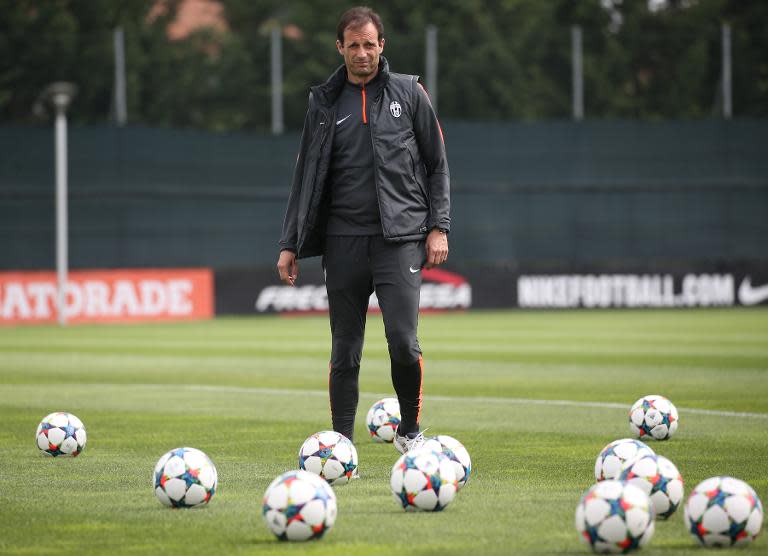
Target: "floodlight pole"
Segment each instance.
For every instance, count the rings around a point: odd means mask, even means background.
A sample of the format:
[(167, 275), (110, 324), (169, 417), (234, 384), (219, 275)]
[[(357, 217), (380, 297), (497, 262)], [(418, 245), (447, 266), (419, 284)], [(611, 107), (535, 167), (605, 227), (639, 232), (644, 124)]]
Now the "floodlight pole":
[(66, 289), (68, 269), (68, 216), (67, 193), (68, 188), (67, 177), (67, 124), (65, 108), (56, 103), (55, 137), (56, 159), (56, 249), (57, 271), (57, 295), (58, 321), (61, 326), (66, 326)]
[(76, 88), (72, 83), (58, 82), (50, 85), (44, 93), (51, 101), (56, 111), (55, 122), (55, 162), (56, 184), (55, 194), (56, 204), (56, 258), (57, 280), (57, 309), (58, 321), (61, 326), (66, 326), (66, 292), (68, 269), (68, 215), (67, 196), (68, 184), (67, 126), (66, 111), (72, 99), (76, 93)]

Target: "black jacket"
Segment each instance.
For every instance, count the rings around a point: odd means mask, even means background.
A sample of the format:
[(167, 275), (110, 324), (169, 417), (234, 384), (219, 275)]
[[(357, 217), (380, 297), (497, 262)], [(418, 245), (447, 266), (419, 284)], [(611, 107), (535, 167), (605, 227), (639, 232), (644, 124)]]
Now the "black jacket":
[[(379, 67), (384, 84), (381, 93), (372, 102), (369, 125), (373, 144), (376, 188), (384, 238), (391, 241), (406, 241), (423, 239), (432, 228), (450, 229), (449, 173), (441, 129), (426, 93), (418, 82), (418, 76), (390, 73), (386, 59), (381, 56)], [(323, 85), (312, 87), (280, 242), (280, 248), (294, 251), (299, 258), (322, 255), (325, 231), (327, 187), (336, 117), (334, 104), (346, 80), (346, 67), (341, 65)]]

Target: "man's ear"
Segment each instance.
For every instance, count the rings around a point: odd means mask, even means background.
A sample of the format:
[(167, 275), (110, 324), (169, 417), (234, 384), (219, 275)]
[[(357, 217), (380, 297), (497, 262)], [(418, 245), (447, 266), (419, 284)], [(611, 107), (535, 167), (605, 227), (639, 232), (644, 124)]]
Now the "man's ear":
[(337, 38), (336, 43), (336, 47), (339, 54), (343, 56), (343, 50), (342, 52), (343, 46), (343, 45)]

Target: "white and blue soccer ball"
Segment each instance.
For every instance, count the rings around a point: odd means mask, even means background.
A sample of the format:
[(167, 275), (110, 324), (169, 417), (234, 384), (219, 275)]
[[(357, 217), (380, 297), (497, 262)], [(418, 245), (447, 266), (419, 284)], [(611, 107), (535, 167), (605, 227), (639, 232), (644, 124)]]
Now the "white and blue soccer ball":
[(271, 483), (265, 492), (262, 504), (262, 515), (270, 531), (279, 539), (285, 541), (303, 541), (322, 538), (334, 525), (337, 515), (337, 503), (334, 491), (325, 480), (313, 473), (301, 470), (294, 470), (282, 474)]
[(677, 467), (668, 459), (662, 456), (654, 455), (646, 455), (637, 459), (624, 469), (620, 475), (619, 480), (625, 481), (641, 489), (649, 496), (654, 507), (656, 518), (666, 519), (676, 511), (683, 499), (684, 494), (683, 479)]
[(685, 505), (684, 518), (686, 527), (694, 539), (705, 547), (722, 547), (749, 545), (761, 531), (764, 514), (762, 504), (754, 489), (744, 481), (726, 476), (708, 478), (697, 485), (691, 492)]
[(453, 500), (458, 490), (455, 468), (452, 461), (441, 452), (437, 452), (429, 448), (422, 447), (403, 454), (392, 467), (390, 485), (395, 500), (405, 511), (441, 511)]
[(379, 400), (372, 405), (367, 414), (366, 419), (367, 427), (373, 441), (381, 443), (392, 443), (394, 439), (396, 430), (400, 423), (401, 419), (400, 407), (397, 398), (390, 397)]
[(428, 438), (423, 445), (423, 447), (442, 453), (451, 461), (454, 467), (457, 480), (458, 489), (460, 489), (467, 483), (470, 478), (472, 470), (471, 459), (468, 452), (461, 442), (450, 436), (446, 435), (440, 435)]
[(153, 477), (153, 484), (156, 496), (163, 505), (175, 508), (185, 508), (200, 507), (206, 505), (216, 492), (218, 480), (217, 471), (213, 463), (204, 452), (194, 448), (185, 447), (172, 450), (163, 455), (158, 461), (155, 467)]
[(647, 544), (653, 536), (655, 530), (653, 506), (648, 496), (636, 486), (616, 480), (605, 480), (595, 484), (583, 495), (576, 509), (575, 526), (583, 542), (589, 546), (595, 553), (627, 553), (640, 548)]
[(76, 457), (84, 450), (87, 438), (86, 430), (81, 420), (74, 415), (66, 412), (54, 412), (43, 418), (37, 428), (36, 435), (36, 445), (44, 454), (55, 457), (60, 456)]
[(654, 455), (654, 451), (640, 440), (627, 438), (614, 441), (605, 446), (596, 459), (594, 471), (596, 480), (600, 481), (608, 479), (617, 479), (624, 468), (636, 459), (648, 455)]
[(347, 484), (357, 472), (358, 466), (358, 457), (356, 449), (352, 442), (345, 436), (335, 431), (322, 431), (312, 435), (306, 439), (300, 448), (298, 458), (300, 469), (316, 474), (325, 479), (330, 484), (335, 486)]
[(631, 408), (629, 414), (629, 426), (634, 435), (641, 439), (667, 440), (675, 434), (679, 425), (678, 411), (672, 402), (663, 396), (657, 395), (648, 395), (636, 401)]

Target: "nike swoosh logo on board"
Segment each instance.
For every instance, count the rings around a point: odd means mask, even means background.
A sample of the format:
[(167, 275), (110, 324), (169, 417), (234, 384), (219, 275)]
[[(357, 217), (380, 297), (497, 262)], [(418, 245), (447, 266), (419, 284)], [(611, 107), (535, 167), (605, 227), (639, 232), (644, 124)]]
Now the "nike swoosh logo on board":
[(338, 125), (345, 121), (345, 120), (351, 116), (351, 114), (348, 114), (348, 115), (340, 120), (336, 121), (336, 125)]
[(738, 296), (739, 300), (742, 305), (756, 305), (768, 299), (768, 284), (762, 286), (754, 287), (751, 284), (751, 277), (747, 276), (741, 282), (738, 291)]
[(414, 273), (418, 273), (421, 269), (422, 268), (417, 268), (415, 269), (411, 266), (410, 265), (409, 270), (410, 272), (416, 274)]

